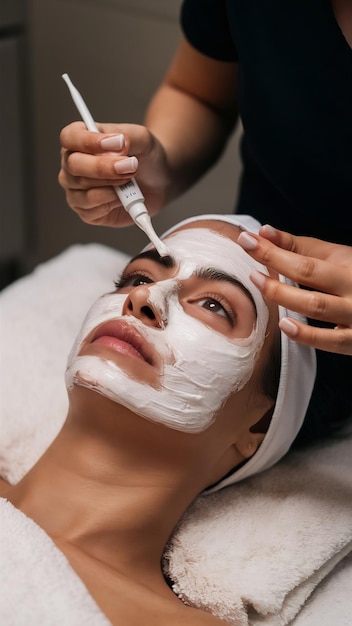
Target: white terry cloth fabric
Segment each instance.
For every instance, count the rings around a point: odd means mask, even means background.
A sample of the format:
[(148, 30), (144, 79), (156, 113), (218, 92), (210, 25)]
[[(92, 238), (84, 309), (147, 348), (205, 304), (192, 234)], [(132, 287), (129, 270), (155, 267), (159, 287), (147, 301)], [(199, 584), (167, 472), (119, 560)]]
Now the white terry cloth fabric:
[(71, 567), (63, 553), (59, 550), (45, 532), (35, 523), (4, 499), (0, 497), (0, 625), (8, 626), (109, 626), (110, 622), (101, 611), (78, 576)]
[(0, 295), (0, 475), (12, 484), (18, 482), (43, 453), (59, 431), (67, 414), (68, 404), (64, 379), (67, 357), (80, 328), (84, 317), (93, 302), (104, 293), (114, 289), (114, 282), (130, 257), (122, 253), (98, 244), (72, 246), (60, 255), (38, 266), (33, 273), (17, 281), (2, 291)]
[(297, 617), (292, 623), (295, 626), (351, 626), (352, 604), (351, 590), (352, 586), (352, 553), (342, 561), (324, 581), (317, 587), (308, 600)]
[[(274, 468), (220, 492), (199, 497), (186, 514), (174, 534), (165, 555), (165, 570), (174, 582), (174, 591), (188, 604), (208, 608), (234, 626), (284, 626), (292, 623), (313, 592), (345, 557), (352, 554), (352, 478), (351, 465), (352, 437), (351, 432), (344, 440), (319, 446), (314, 449), (291, 453)], [(349, 626), (352, 622), (352, 581), (350, 577), (348, 594), (342, 587), (340, 596), (334, 596)], [(330, 599), (326, 607), (330, 620), (325, 623), (343, 625), (344, 621), (336, 621), (334, 611), (328, 610)], [(320, 626), (322, 621), (306, 624)], [(297, 626), (305, 624), (297, 620)]]
[[(352, 610), (352, 569), (351, 554), (352, 514), (352, 474), (351, 470), (352, 436), (345, 441), (290, 455), (275, 467), (219, 492), (199, 498), (181, 522), (169, 546), (165, 569), (174, 576), (176, 590), (189, 602), (213, 612), (236, 626), (260, 624), (306, 626), (350, 626)], [(87, 310), (95, 299), (112, 288), (114, 280), (128, 260), (126, 255), (101, 245), (89, 245), (72, 247), (4, 290), (0, 295), (0, 475), (14, 485), (30, 469), (56, 435), (66, 417), (67, 399), (64, 378), (67, 355)], [(33, 547), (42, 542), (48, 549), (47, 561), (53, 557), (53, 568), (65, 570), (65, 582), (77, 577), (63, 556), (43, 531), (19, 512), (1, 502), (0, 527), (8, 537), (18, 535), (17, 559), (11, 555), (12, 566), (8, 568), (9, 553), (0, 549), (0, 573), (11, 578), (15, 586), (22, 559), (26, 561), (24, 580), (35, 576), (35, 557), (27, 539), (22, 539), (22, 526), (33, 531)], [(94, 602), (91, 621), (87, 618), (74, 622), (49, 616), (45, 621), (27, 619), (16, 623), (6, 622), (6, 626), (20, 626), (34, 623), (38, 626), (94, 624), (100, 626)], [(57, 588), (47, 585), (36, 599), (41, 605), (45, 594), (54, 607)], [(82, 592), (82, 602), (88, 613), (89, 602)], [(0, 593), (7, 588), (0, 583)]]

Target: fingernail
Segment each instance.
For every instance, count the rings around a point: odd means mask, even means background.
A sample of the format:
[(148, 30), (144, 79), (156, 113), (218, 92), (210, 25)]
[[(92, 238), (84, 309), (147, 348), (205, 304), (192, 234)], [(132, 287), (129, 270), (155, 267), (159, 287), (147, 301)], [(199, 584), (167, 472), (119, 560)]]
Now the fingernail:
[(121, 133), (117, 135), (113, 136), (102, 139), (100, 143), (101, 143), (101, 147), (105, 150), (118, 150), (118, 151), (122, 149), (124, 145), (124, 137)]
[(244, 249), (249, 250), (253, 250), (258, 246), (258, 242), (256, 238), (254, 237), (249, 233), (245, 231), (244, 231), (240, 233), (240, 234), (237, 241)]
[(266, 278), (263, 274), (256, 270), (254, 270), (250, 273), (250, 277), (252, 281), (259, 289), (263, 289), (265, 285), (266, 279)]
[(296, 325), (289, 319), (285, 317), (280, 320), (279, 325), (280, 329), (284, 332), (291, 337), (293, 337), (297, 335), (298, 331), (298, 329)]
[(136, 157), (131, 157), (115, 162), (114, 164), (114, 168), (116, 172), (116, 173), (121, 174), (131, 173), (135, 172), (138, 166), (138, 161)]
[(267, 235), (272, 237), (275, 236), (275, 235), (277, 231), (275, 228), (268, 224), (266, 224), (261, 227), (261, 231), (264, 231)]

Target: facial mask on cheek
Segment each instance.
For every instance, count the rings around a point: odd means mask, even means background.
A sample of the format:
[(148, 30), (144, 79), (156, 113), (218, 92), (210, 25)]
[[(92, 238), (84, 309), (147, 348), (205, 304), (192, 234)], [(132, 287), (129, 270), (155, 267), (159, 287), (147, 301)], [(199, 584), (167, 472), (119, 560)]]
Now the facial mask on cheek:
[[(194, 257), (206, 260), (209, 267), (209, 248), (220, 241), (225, 260), (228, 254), (234, 255), (234, 245), (244, 254), (243, 250), (231, 241), (214, 233), (210, 233), (210, 242), (206, 230), (202, 229), (201, 250), (199, 250), (199, 237), (193, 228), (177, 239), (177, 234), (169, 238), (171, 252), (181, 264), (175, 279), (159, 282), (150, 287), (149, 303), (158, 310), (166, 325), (163, 329), (146, 326), (133, 316), (122, 316), (122, 308), (126, 295), (106, 295), (93, 306), (84, 323), (82, 330), (70, 355), (66, 375), (66, 384), (69, 389), (74, 383), (90, 388), (146, 418), (183, 432), (198, 433), (209, 427), (214, 420), (217, 412), (231, 393), (239, 391), (251, 377), (255, 364), (257, 354), (264, 341), (268, 314), (266, 306), (258, 301), (260, 310), (261, 322), (247, 338), (230, 340), (185, 313), (178, 300), (176, 279), (186, 279), (200, 265), (194, 263)], [(109, 320), (122, 318), (137, 329), (149, 343), (154, 345), (159, 354), (163, 356), (164, 365), (158, 389), (132, 378), (112, 361), (92, 356), (76, 356), (82, 341), (93, 328)], [(244, 269), (238, 271), (246, 274), (246, 279), (249, 284), (247, 264)], [(186, 240), (191, 232), (191, 242)], [(218, 251), (215, 268), (218, 266)], [(251, 291), (256, 288), (251, 283)]]

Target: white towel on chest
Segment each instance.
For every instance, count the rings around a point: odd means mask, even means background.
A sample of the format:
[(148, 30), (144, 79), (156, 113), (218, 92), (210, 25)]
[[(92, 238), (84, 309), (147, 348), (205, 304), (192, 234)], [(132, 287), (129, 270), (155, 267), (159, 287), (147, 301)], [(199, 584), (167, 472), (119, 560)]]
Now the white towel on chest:
[(80, 579), (69, 564), (66, 558), (42, 529), (36, 524), (4, 499), (0, 499), (0, 626), (109, 626), (110, 623), (96, 604)]

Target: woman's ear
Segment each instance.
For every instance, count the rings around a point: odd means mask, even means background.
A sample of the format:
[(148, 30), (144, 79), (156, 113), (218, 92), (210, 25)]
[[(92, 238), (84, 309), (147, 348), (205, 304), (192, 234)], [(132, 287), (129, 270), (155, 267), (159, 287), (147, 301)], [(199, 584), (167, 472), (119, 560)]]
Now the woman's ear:
[(244, 433), (240, 440), (236, 444), (238, 451), (247, 459), (251, 457), (257, 450), (261, 444), (269, 427), (275, 406), (273, 404), (258, 421), (250, 427), (248, 432)]
[(261, 413), (261, 417), (250, 427), (245, 426), (241, 432), (236, 434), (236, 440), (232, 439), (230, 445), (226, 450), (225, 454), (221, 457), (220, 461), (216, 468), (216, 471), (212, 477), (211, 484), (214, 484), (225, 477), (229, 473), (242, 466), (247, 460), (253, 456), (260, 446), (264, 439), (269, 425), (274, 408), (272, 401), (270, 406), (263, 416), (263, 407), (261, 404), (261, 411), (256, 410), (256, 414)]
[(248, 430), (247, 432), (242, 434), (240, 438), (236, 441), (235, 446), (240, 455), (245, 459), (248, 459), (253, 456), (260, 446), (265, 436), (265, 433), (255, 432)]
[(244, 432), (235, 445), (238, 451), (245, 459), (249, 459), (257, 450), (261, 444), (269, 427), (274, 409), (274, 405), (272, 405), (258, 421), (250, 427), (248, 431)]

